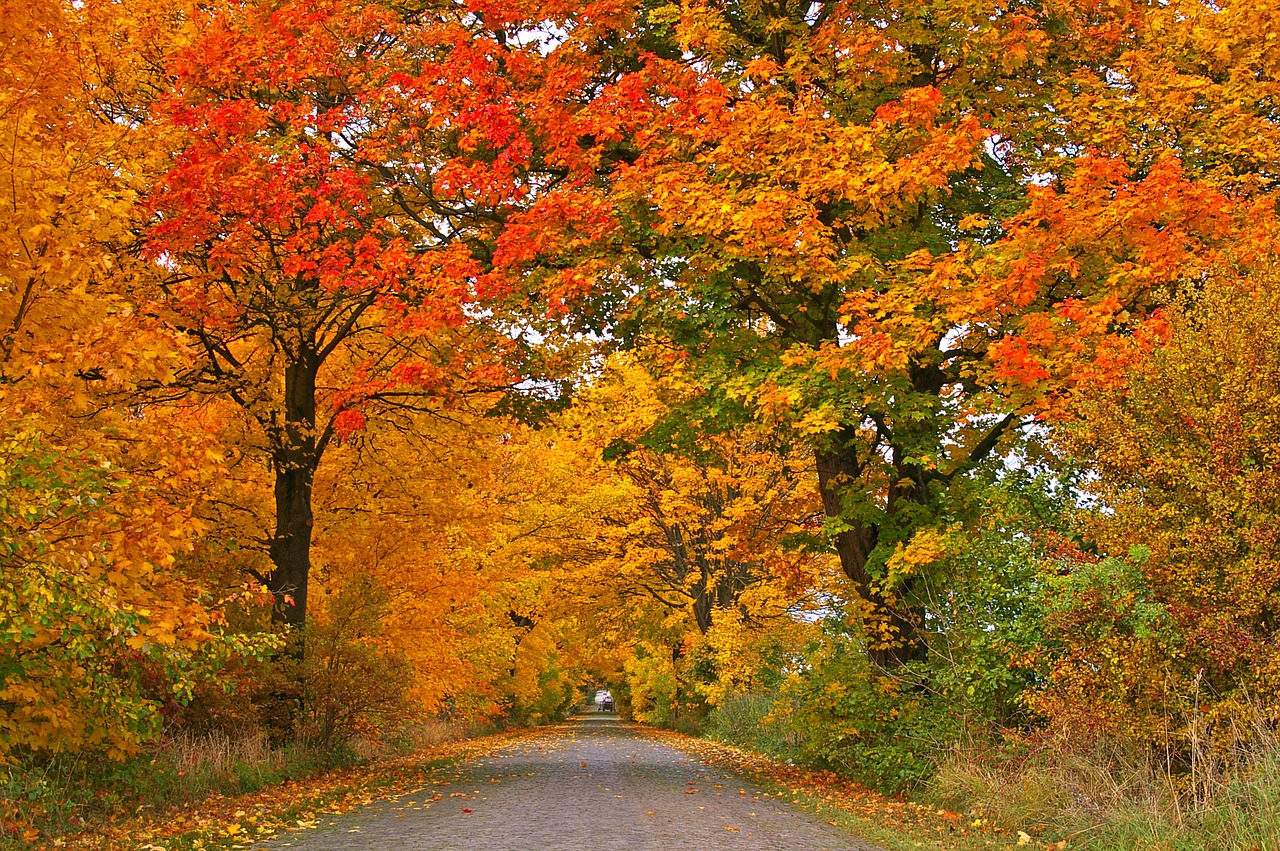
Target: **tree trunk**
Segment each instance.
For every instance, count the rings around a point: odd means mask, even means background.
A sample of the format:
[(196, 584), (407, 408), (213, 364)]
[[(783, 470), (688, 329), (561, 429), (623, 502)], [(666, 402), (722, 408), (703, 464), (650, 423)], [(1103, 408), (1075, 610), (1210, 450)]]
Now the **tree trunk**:
[(275, 528), (269, 551), (273, 566), (268, 578), (269, 589), (275, 597), (273, 620), (293, 626), (301, 626), (305, 623), (313, 525), (312, 490), (319, 459), (316, 449), (315, 423), (317, 363), (314, 358), (303, 357), (286, 368), (284, 401), (285, 425), (277, 434), (277, 444), (273, 450), (275, 510)]
[(693, 610), (696, 624), (700, 632), (705, 635), (709, 630), (712, 624), (712, 614), (713, 602), (707, 588), (707, 578), (704, 574), (694, 589)]
[(287, 460), (275, 463), (275, 498), (276, 512), (275, 533), (270, 546), (270, 555), (273, 565), (269, 577), (269, 588), (277, 601), (272, 613), (275, 621), (299, 627), (305, 623), (313, 521), (311, 503), (314, 470)]
[(881, 669), (891, 670), (911, 661), (925, 659), (927, 649), (918, 632), (917, 624), (900, 607), (888, 605), (867, 571), (868, 558), (878, 542), (879, 528), (848, 517), (844, 509), (844, 493), (859, 482), (862, 468), (853, 445), (857, 433), (848, 426), (839, 432), (836, 443), (828, 449), (816, 452), (816, 466), (825, 516), (840, 522), (844, 528), (835, 535), (835, 547), (844, 573), (853, 583), (858, 593), (871, 609), (869, 620), (883, 621), (898, 639), (887, 646), (868, 646), (868, 655), (871, 662)]

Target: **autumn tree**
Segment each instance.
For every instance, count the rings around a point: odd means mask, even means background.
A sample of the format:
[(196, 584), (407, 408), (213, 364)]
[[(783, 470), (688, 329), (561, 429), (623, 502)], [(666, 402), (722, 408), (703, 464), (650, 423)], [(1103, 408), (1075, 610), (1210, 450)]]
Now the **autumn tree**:
[(702, 391), (676, 366), (657, 380), (630, 354), (614, 354), (576, 396), (572, 405), (538, 429), (515, 434), (505, 452), (511, 471), (500, 491), (508, 503), (503, 560), (523, 566), (527, 582), (548, 585), (540, 605), (520, 610), (535, 630), (559, 623), (558, 632), (580, 643), (563, 656), (610, 679), (627, 710), (655, 721), (682, 706), (700, 711), (775, 674), (781, 647), (797, 648), (805, 619), (828, 600), (830, 559), (793, 544), (791, 538), (813, 536), (821, 523), (806, 460), (789, 463), (767, 434), (748, 431), (709, 436), (688, 443), (672, 431), (659, 438), (653, 430), (672, 404)]
[[(0, 756), (33, 751), (98, 750), (117, 756), (132, 752), (160, 730), (161, 711), (189, 701), (197, 685), (212, 678), (227, 661), (268, 652), (278, 646), (271, 636), (250, 636), (228, 627), (220, 600), (179, 566), (204, 529), (193, 512), (200, 488), (211, 487), (220, 470), (206, 455), (213, 451), (207, 434), (202, 442), (191, 420), (178, 417), (150, 424), (155, 440), (189, 448), (167, 452), (150, 446), (144, 471), (119, 456), (119, 435), (111, 435), (95, 449), (62, 444), (36, 430), (31, 420), (22, 431), (5, 430), (0, 447), (5, 469), (0, 481), (0, 568)], [(132, 441), (134, 452), (145, 446), (145, 439)]]
[(676, 369), (669, 369), (662, 380), (654, 380), (634, 357), (614, 356), (593, 387), (579, 400), (575, 430), (589, 431), (607, 470), (627, 484), (634, 502), (626, 514), (607, 521), (616, 528), (610, 533), (618, 546), (614, 581), (623, 584), (624, 593), (648, 595), (669, 610), (688, 612), (697, 631), (706, 634), (719, 614), (733, 615), (748, 590), (767, 582), (785, 583), (804, 575), (814, 556), (803, 551), (788, 552), (782, 542), (803, 533), (816, 518), (806, 469), (809, 459), (789, 460), (763, 435), (735, 432), (707, 437), (687, 445), (664, 444), (653, 429), (672, 405), (699, 393)]
[[(317, 468), (334, 443), (360, 429), (370, 417), (442, 411), (460, 399), (512, 385), (519, 378), (511, 356), (528, 352), (515, 335), (492, 330), (503, 289), (485, 277), (495, 234), (503, 230), (507, 212), (542, 182), (558, 179), (572, 164), (554, 154), (558, 141), (550, 128), (569, 66), (560, 53), (507, 35), (520, 29), (521, 11), (493, 9), (476, 15), (446, 6), (410, 12), (390, 4), (327, 2), (229, 5), (201, 14), (198, 38), (173, 62), (174, 92), (162, 114), (185, 133), (185, 146), (149, 197), (155, 218), (148, 235), (149, 255), (172, 273), (142, 306), (188, 340), (196, 359), (184, 373), (151, 387), (153, 400), (186, 396), (231, 399), (256, 425), (274, 475), (274, 527), (268, 535), (272, 568), (262, 577), (279, 600), (278, 618), (295, 625), (305, 621)], [(581, 55), (576, 34), (563, 47), (570, 60)]]
[(222, 472), (222, 458), (208, 421), (187, 407), (145, 412), (104, 404), (99, 386), (121, 394), (141, 381), (160, 380), (181, 357), (181, 344), (133, 314), (124, 292), (151, 271), (129, 252), (137, 203), (136, 183), (147, 169), (135, 156), (134, 127), (103, 120), (104, 69), (93, 60), (106, 43), (93, 24), (93, 4), (23, 3), (0, 6), (0, 179), (6, 188), (0, 203), (0, 468), (0, 760), (23, 754), (90, 749), (120, 755), (134, 751), (160, 729), (161, 712), (189, 699), (198, 683), (208, 681), (226, 661), (275, 647), (270, 637), (249, 637), (226, 624), (220, 591), (186, 569), (185, 561), (204, 530), (198, 507)]
[[(744, 416), (763, 422), (812, 447), (830, 536), (846, 573), (867, 601), (871, 659), (886, 669), (923, 656), (922, 606), (909, 579), (887, 588), (884, 563), (894, 549), (970, 500), (971, 473), (1001, 453), (1022, 425), (1055, 405), (1092, 368), (1098, 339), (1131, 331), (1157, 302), (1159, 287), (1195, 272), (1229, 234), (1232, 207), (1205, 174), (1209, 163), (1171, 140), (1148, 146), (1134, 109), (1102, 127), (1085, 104), (1124, 99), (1161, 25), (1172, 26), (1177, 12), (1062, 4), (895, 6), (843, 2), (812, 4), (685, 3), (649, 11), (642, 22), (647, 37), (664, 43), (597, 96), (575, 125), (603, 160), (596, 207), (611, 224), (594, 242), (547, 242), (546, 255), (601, 278), (604, 264), (633, 278), (637, 290), (618, 317), (619, 336), (688, 353), (709, 392), (678, 419), (711, 431)], [(1158, 113), (1160, 100), (1147, 96), (1142, 115)], [(1269, 120), (1260, 108), (1249, 118), (1265, 130)], [(1161, 87), (1144, 75), (1144, 92)], [(1259, 60), (1246, 53), (1239, 71)]]
[(332, 452), (318, 479), (314, 585), (322, 592), (316, 612), (325, 623), (333, 604), (349, 589), (374, 582), (388, 603), (383, 622), (383, 643), (412, 662), (411, 695), (422, 712), (449, 712), (460, 718), (485, 718), (500, 713), (513, 688), (535, 703), (538, 699), (538, 671), (529, 678), (515, 674), (522, 661), (521, 645), (533, 630), (543, 634), (554, 625), (542, 622), (539, 589), (529, 589), (525, 566), (507, 545), (508, 500), (525, 482), (506, 482), (502, 469), (504, 438), (521, 427), (506, 418), (456, 410), (450, 420), (422, 413), (411, 422), (376, 420)]
[(1159, 337), (1135, 340), (1126, 349), (1127, 377), (1121, 386), (1092, 388), (1077, 399), (1079, 418), (1062, 432), (1062, 447), (1096, 473), (1086, 485), (1097, 510), (1084, 513), (1083, 524), (1107, 558), (1062, 560), (1049, 624), (1063, 651), (1053, 657), (1052, 677), (1039, 707), (1056, 719), (1111, 730), (1164, 745), (1196, 733), (1228, 737), (1233, 723), (1253, 711), (1250, 701), (1270, 716), (1277, 710), (1275, 620), (1280, 591), (1276, 581), (1277, 456), (1275, 430), (1280, 345), (1273, 319), (1278, 302), (1274, 259), (1265, 259), (1251, 271), (1222, 268), (1176, 302)]
[(5, 3), (0, 40), (0, 123), (4, 146), (0, 174), (5, 186), (0, 227), (0, 322), (0, 365), (5, 390), (86, 367), (77, 357), (73, 340), (115, 313), (110, 282), (116, 276), (136, 197), (129, 183), (132, 167), (122, 149), (128, 130), (96, 122), (89, 88), (93, 78), (85, 56), (91, 43), (78, 29), (78, 20), (57, 2)]

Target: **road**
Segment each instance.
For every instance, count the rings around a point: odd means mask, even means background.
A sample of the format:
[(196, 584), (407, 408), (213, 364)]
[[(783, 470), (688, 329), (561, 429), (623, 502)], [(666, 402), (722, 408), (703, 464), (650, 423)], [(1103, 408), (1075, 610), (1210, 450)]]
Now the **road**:
[(316, 829), (289, 832), (257, 847), (301, 851), (364, 849), (368, 851), (443, 851), (457, 849), (493, 851), (668, 851), (876, 851), (822, 818), (763, 792), (757, 785), (648, 737), (610, 714), (588, 713), (483, 757), (460, 764), (434, 784), (414, 794), (372, 804), (355, 813), (323, 819)]

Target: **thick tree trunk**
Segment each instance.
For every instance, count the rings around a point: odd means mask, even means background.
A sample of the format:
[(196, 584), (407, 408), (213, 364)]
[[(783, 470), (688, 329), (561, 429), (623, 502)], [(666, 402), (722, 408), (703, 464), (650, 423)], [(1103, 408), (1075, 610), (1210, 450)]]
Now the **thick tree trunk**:
[(301, 626), (305, 623), (313, 525), (312, 504), (313, 483), (319, 460), (315, 428), (317, 361), (313, 358), (302, 357), (286, 369), (284, 401), (285, 422), (276, 435), (277, 443), (273, 451), (275, 509), (276, 513), (274, 534), (269, 549), (273, 567), (267, 580), (276, 601), (272, 619), (293, 626)]
[(314, 470), (285, 461), (275, 463), (275, 496), (276, 516), (275, 531), (270, 547), (270, 555), (273, 565), (269, 578), (269, 587), (276, 601), (272, 619), (294, 626), (301, 626), (305, 623), (313, 521), (311, 503)]
[(881, 669), (890, 670), (909, 662), (925, 658), (927, 650), (911, 617), (897, 606), (889, 606), (867, 570), (868, 559), (878, 540), (879, 528), (849, 517), (844, 509), (843, 494), (860, 480), (862, 468), (852, 444), (856, 433), (847, 427), (837, 437), (838, 442), (828, 449), (816, 452), (816, 466), (824, 512), (828, 518), (839, 520), (845, 528), (835, 535), (835, 546), (843, 571), (853, 583), (858, 593), (871, 608), (870, 617), (885, 624), (897, 639), (886, 646), (876, 646), (874, 641), (868, 649), (869, 660)]

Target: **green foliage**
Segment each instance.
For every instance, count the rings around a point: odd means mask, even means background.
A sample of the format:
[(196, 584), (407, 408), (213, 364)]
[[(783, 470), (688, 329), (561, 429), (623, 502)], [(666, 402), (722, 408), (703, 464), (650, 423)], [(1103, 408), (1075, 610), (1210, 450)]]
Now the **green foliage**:
[(792, 704), (790, 725), (802, 735), (800, 749), (806, 761), (827, 767), (884, 791), (912, 787), (930, 775), (936, 755), (958, 731), (958, 719), (943, 702), (926, 699), (925, 695), (903, 692), (896, 681), (882, 676), (868, 661), (863, 640), (835, 617), (829, 621), (821, 640), (806, 653), (806, 665), (786, 682), (781, 696)]
[(1182, 645), (1164, 605), (1157, 601), (1142, 569), (1149, 555), (1144, 548), (1134, 547), (1128, 559), (1108, 558), (1077, 563), (1061, 576), (1052, 577), (1047, 592), (1047, 644), (1051, 649), (1051, 680), (1047, 689), (1033, 696), (1032, 705), (1057, 723), (1075, 724), (1085, 728), (1101, 726), (1135, 738), (1168, 735), (1169, 724), (1151, 720), (1176, 714), (1192, 696), (1170, 692), (1170, 665)]
[(988, 729), (1021, 726), (1027, 720), (1022, 696), (1037, 685), (1041, 675), (1032, 657), (1044, 641), (1043, 581), (1041, 562), (1033, 544), (1026, 538), (1004, 539), (1007, 530), (996, 527), (964, 543), (964, 549), (949, 557), (941, 569), (945, 576), (941, 584), (948, 594), (935, 587), (935, 622), (927, 634), (930, 650), (929, 660), (904, 673), (903, 680), (949, 706), (952, 713), (960, 715), (965, 727)]
[(1141, 641), (1172, 640), (1165, 606), (1155, 600), (1142, 569), (1150, 554), (1146, 547), (1134, 546), (1130, 551), (1128, 559), (1105, 558), (1095, 562), (1083, 562), (1064, 575), (1051, 578), (1048, 596), (1048, 617), (1063, 630), (1086, 642), (1102, 642), (1118, 633)]
[(646, 651), (642, 647), (637, 649), (636, 654), (625, 662), (631, 715), (636, 720), (661, 726), (665, 725), (677, 711), (677, 696), (679, 687), (674, 664), (662, 655)]
[(505, 721), (512, 726), (522, 726), (543, 724), (564, 719), (580, 701), (579, 688), (553, 663), (539, 672), (532, 699), (523, 699), (514, 695), (505, 712)]
[(952, 529), (934, 538), (933, 561), (915, 564), (898, 558), (898, 569), (912, 571), (914, 596), (928, 602), (929, 616), (921, 632), (930, 654), (886, 673), (869, 662), (856, 615), (827, 617), (821, 634), (790, 672), (781, 692), (791, 730), (800, 734), (803, 757), (890, 792), (915, 787), (926, 781), (954, 744), (973, 734), (1030, 724), (1024, 696), (1044, 678), (1035, 654), (1045, 641), (1045, 582), (1037, 545), (1025, 531), (1028, 511), (1036, 507), (1051, 523), (1059, 508), (1053, 481), (1012, 473), (989, 486), (984, 526), (969, 535)]
[(624, 661), (625, 686), (615, 693), (615, 699), (621, 698), (619, 708), (635, 720), (684, 733), (699, 735), (704, 731), (709, 710), (705, 692), (707, 685), (715, 679), (714, 659), (707, 654), (705, 645), (697, 644), (678, 658), (673, 658), (669, 650), (663, 647), (637, 646), (633, 655)]
[(0, 760), (16, 752), (75, 750), (92, 746), (122, 756), (159, 732), (162, 710), (189, 701), (198, 682), (212, 678), (230, 658), (266, 653), (276, 644), (272, 636), (249, 637), (227, 630), (197, 589), (172, 573), (173, 552), (189, 535), (181, 510), (171, 507), (153, 484), (123, 475), (105, 458), (90, 452), (64, 452), (33, 431), (18, 431), (0, 438)]

